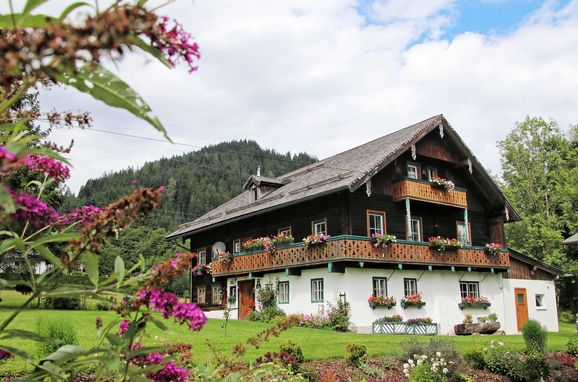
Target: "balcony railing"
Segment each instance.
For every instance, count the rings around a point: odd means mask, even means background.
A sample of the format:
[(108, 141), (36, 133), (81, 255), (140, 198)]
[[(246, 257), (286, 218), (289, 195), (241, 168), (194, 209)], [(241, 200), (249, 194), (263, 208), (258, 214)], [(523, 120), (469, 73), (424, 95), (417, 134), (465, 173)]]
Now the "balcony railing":
[(342, 235), (331, 238), (323, 245), (307, 248), (301, 243), (297, 243), (278, 249), (273, 254), (262, 251), (236, 254), (231, 262), (227, 264), (214, 260), (212, 267), (213, 277), (238, 275), (286, 270), (286, 272), (305, 267), (320, 266), (328, 264), (337, 265), (343, 262), (355, 262), (359, 267), (368, 264), (380, 264), (385, 267), (424, 266), (453, 269), (457, 268), (473, 270), (482, 268), (488, 271), (506, 271), (510, 267), (508, 252), (504, 250), (495, 256), (488, 255), (482, 247), (464, 247), (457, 250), (448, 250), (444, 252), (439, 252), (424, 242), (400, 241), (392, 244), (387, 248), (376, 248), (369, 237)]
[(448, 191), (439, 188), (432, 184), (431, 182), (413, 179), (405, 179), (394, 183), (394, 200), (397, 201), (408, 199), (462, 208), (467, 208), (467, 198), (465, 189), (458, 188)]

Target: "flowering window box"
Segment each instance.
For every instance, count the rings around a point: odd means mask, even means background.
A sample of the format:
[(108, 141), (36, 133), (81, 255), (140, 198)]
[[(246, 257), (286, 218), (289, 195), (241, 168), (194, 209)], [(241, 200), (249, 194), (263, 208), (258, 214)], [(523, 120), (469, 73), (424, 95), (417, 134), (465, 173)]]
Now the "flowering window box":
[(304, 246), (307, 248), (311, 248), (311, 247), (324, 245), (331, 236), (330, 235), (322, 234), (312, 234), (303, 239)]
[(421, 307), (426, 305), (426, 303), (422, 301), (422, 297), (420, 293), (416, 293), (418, 294), (409, 295), (402, 299), (400, 304), (404, 310), (408, 307), (416, 307), (421, 310)]
[(443, 178), (439, 177), (435, 177), (430, 180), (432, 186), (436, 188), (442, 189), (448, 192), (453, 190), (454, 188), (455, 190), (455, 184), (450, 180)]
[(432, 237), (428, 239), (430, 247), (437, 249), (439, 252), (443, 252), (447, 250), (457, 250), (461, 248), (462, 244), (459, 240), (452, 238), (444, 238), (440, 236)]
[(501, 251), (503, 248), (503, 246), (498, 243), (489, 243), (485, 245), (484, 249), (487, 255), (495, 257), (498, 256)]
[(373, 309), (377, 308), (378, 307), (385, 307), (388, 309), (390, 309), (397, 304), (395, 297), (380, 296), (376, 296), (372, 294), (369, 298), (368, 300), (369, 306)]
[(374, 247), (379, 248), (388, 248), (389, 246), (397, 241), (395, 235), (394, 235), (372, 234), (371, 239), (372, 242)]
[(462, 299), (461, 301), (458, 305), (461, 310), (462, 310), (466, 308), (474, 308), (487, 309), (491, 304), (488, 298), (484, 296), (477, 297), (471, 296), (467, 296), (463, 298)]

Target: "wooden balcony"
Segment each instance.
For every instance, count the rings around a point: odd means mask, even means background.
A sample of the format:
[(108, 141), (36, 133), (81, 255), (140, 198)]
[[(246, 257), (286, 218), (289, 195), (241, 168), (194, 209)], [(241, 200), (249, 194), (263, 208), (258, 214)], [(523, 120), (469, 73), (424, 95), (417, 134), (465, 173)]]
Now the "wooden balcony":
[(467, 208), (467, 197), (465, 189), (458, 188), (448, 191), (438, 188), (428, 181), (425, 181), (413, 179), (405, 179), (394, 183), (394, 201), (401, 201), (407, 199), (426, 202), (443, 205), (461, 208)]
[(288, 274), (298, 274), (300, 268), (327, 266), (329, 270), (341, 269), (345, 266), (399, 268), (399, 269), (420, 267), (433, 269), (470, 270), (500, 272), (508, 271), (510, 266), (508, 252), (504, 251), (495, 257), (487, 254), (482, 247), (466, 247), (441, 253), (430, 247), (428, 243), (407, 241), (399, 241), (384, 249), (374, 247), (369, 237), (342, 235), (331, 238), (326, 244), (317, 247), (307, 248), (301, 243), (292, 244), (271, 254), (263, 251), (251, 253), (242, 253), (235, 255), (233, 259), (228, 265), (214, 260), (212, 268), (213, 277), (253, 274), (276, 271), (284, 271)]

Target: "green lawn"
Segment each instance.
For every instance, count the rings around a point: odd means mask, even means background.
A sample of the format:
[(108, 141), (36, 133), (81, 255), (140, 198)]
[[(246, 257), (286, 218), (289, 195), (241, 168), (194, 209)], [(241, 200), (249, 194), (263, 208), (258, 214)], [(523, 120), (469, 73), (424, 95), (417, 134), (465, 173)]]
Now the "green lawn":
[[(365, 345), (372, 356), (394, 353), (400, 349), (400, 345), (411, 336), (379, 335), (369, 335), (349, 333), (340, 333), (329, 331), (304, 328), (292, 328), (264, 345), (258, 350), (252, 349), (246, 356), (253, 358), (267, 351), (276, 351), (282, 343), (290, 340), (300, 345), (307, 359), (317, 359), (340, 358), (344, 356), (346, 345), (351, 342)], [(221, 351), (229, 353), (234, 344), (245, 342), (247, 338), (266, 328), (267, 324), (230, 320), (226, 337), (222, 328), (223, 320), (209, 320), (202, 332), (190, 332), (188, 328), (170, 324), (169, 330), (164, 332), (151, 325), (146, 343), (161, 343), (165, 341), (192, 343), (194, 360), (198, 362), (203, 362), (212, 359), (206, 345), (206, 340), (210, 340)], [(116, 314), (112, 312), (47, 310), (27, 310), (20, 314), (10, 327), (19, 329), (34, 330), (38, 320), (66, 320), (77, 329), (80, 345), (87, 348), (96, 343), (95, 317), (101, 316), (105, 324), (116, 318)], [(485, 346), (493, 338), (515, 346), (523, 347), (523, 338), (518, 335), (497, 337), (477, 336), (460, 337), (456, 336), (446, 337), (454, 341), (462, 351), (479, 346)], [(575, 325), (561, 323), (561, 331), (557, 333), (550, 333), (548, 337), (548, 351), (564, 350), (569, 337), (575, 333)], [(16, 358), (0, 366), (0, 375), (24, 370), (26, 365)], [(30, 341), (15, 340), (7, 342), (7, 345), (19, 347), (35, 355), (35, 343)], [(0, 321), (10, 314), (13, 309), (0, 307)], [(10, 298), (4, 290), (1, 295), (4, 300), (3, 307)], [(426, 341), (428, 337), (420, 337)]]

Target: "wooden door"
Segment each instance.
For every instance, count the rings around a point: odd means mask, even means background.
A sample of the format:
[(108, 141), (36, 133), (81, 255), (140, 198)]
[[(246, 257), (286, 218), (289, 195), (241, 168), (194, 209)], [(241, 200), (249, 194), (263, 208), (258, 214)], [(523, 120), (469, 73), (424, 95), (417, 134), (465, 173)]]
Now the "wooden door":
[(244, 281), (239, 281), (238, 293), (239, 303), (238, 314), (238, 318), (241, 320), (245, 319), (247, 314), (251, 308), (251, 305), (254, 304), (254, 280), (246, 280)]
[(521, 331), (523, 325), (528, 319), (528, 306), (526, 290), (525, 288), (515, 288), (515, 302), (516, 306), (517, 326), (518, 331)]

